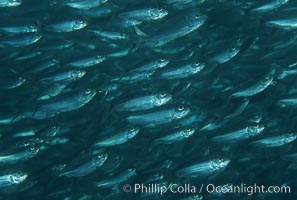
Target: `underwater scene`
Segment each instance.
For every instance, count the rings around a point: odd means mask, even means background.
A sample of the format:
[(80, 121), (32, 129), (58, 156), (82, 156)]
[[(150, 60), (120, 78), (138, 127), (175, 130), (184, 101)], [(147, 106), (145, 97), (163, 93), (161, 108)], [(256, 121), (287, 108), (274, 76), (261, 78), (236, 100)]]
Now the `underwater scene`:
[(211, 200), (297, 200), (297, 93), (297, 1), (291, 0), (0, 0), (0, 200)]

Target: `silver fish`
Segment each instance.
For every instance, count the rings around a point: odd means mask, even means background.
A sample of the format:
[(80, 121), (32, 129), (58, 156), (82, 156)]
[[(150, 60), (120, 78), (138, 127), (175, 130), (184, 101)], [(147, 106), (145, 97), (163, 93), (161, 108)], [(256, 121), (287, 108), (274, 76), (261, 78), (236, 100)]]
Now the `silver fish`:
[(44, 102), (38, 109), (38, 111), (42, 111), (48, 113), (46, 112), (53, 113), (57, 113), (66, 112), (70, 111), (75, 110), (83, 106), (90, 101), (91, 101), (96, 94), (96, 91), (92, 89), (86, 89), (78, 93), (71, 96), (69, 94), (67, 97), (63, 98), (61, 97), (56, 99), (49, 102)]
[(103, 56), (97, 55), (99, 56), (95, 56), (87, 58), (82, 59), (75, 61), (70, 62), (65, 64), (66, 67), (84, 68), (91, 67), (95, 65), (99, 64), (105, 60), (106, 58)]
[(276, 10), (288, 2), (290, 1), (288, 0), (271, 0), (271, 1), (265, 4), (251, 10), (250, 12), (255, 13), (261, 13), (270, 12)]
[(128, 34), (121, 32), (108, 31), (96, 30), (89, 30), (89, 32), (96, 36), (104, 37), (105, 38), (111, 40), (122, 40), (127, 39), (129, 38)]
[(125, 12), (119, 14), (119, 17), (124, 19), (129, 20), (140, 22), (155, 20), (157, 20), (163, 18), (167, 15), (168, 15), (168, 11), (164, 9), (148, 8), (149, 9), (144, 9), (136, 10)]
[(125, 143), (133, 138), (139, 133), (140, 129), (138, 127), (134, 127), (132, 126), (128, 128), (128, 129), (114, 135), (101, 140), (100, 141), (95, 143), (94, 146), (99, 147), (106, 147), (119, 145)]
[(65, 3), (65, 5), (70, 6), (68, 7), (79, 9), (89, 9), (98, 7), (102, 5), (108, 1), (109, 0), (77, 0), (73, 1), (70, 1)]
[(21, 5), (22, 4), (22, 0), (1, 0), (0, 3), (0, 7), (4, 8), (7, 7), (16, 7)]
[(0, 156), (0, 165), (12, 164), (21, 162), (22, 161), (30, 159), (35, 156), (36, 156), (39, 151), (39, 148), (34, 146), (32, 146), (27, 149), (27, 150), (17, 153), (9, 155), (6, 155)]
[(76, 69), (72, 70), (68, 70), (62, 71), (41, 79), (39, 80), (43, 83), (50, 84), (64, 84), (75, 81), (81, 78), (85, 75), (86, 71), (84, 70), (79, 69)]
[(264, 129), (265, 127), (262, 125), (257, 125), (259, 124), (255, 125), (247, 126), (246, 128), (242, 129), (229, 133), (221, 135), (216, 136), (211, 139), (212, 141), (219, 142), (236, 142), (253, 137), (260, 134)]
[(99, 155), (94, 155), (91, 161), (88, 162), (72, 170), (67, 171), (61, 174), (60, 176), (73, 177), (80, 177), (84, 176), (93, 172), (97, 169), (102, 165), (103, 165), (105, 161), (106, 161), (108, 157), (107, 154), (97, 154)]
[(101, 187), (108, 188), (112, 187), (117, 186), (122, 183), (127, 181), (136, 175), (136, 170), (134, 169), (129, 169), (117, 175), (105, 180), (103, 180), (97, 183), (97, 187)]
[(273, 83), (274, 78), (274, 74), (275, 70), (272, 70), (271, 72), (264, 77), (264, 79), (258, 82), (251, 86), (246, 89), (236, 92), (231, 95), (231, 97), (248, 97), (253, 96), (262, 92), (270, 85)]
[(294, 141), (297, 137), (297, 135), (293, 133), (288, 133), (290, 134), (284, 134), (280, 136), (276, 136), (263, 139), (258, 140), (251, 143), (251, 145), (257, 146), (260, 147), (277, 147), (285, 145)]
[(293, 162), (297, 162), (297, 153), (292, 153), (294, 154), (288, 154), (281, 157), (285, 160), (288, 160)]
[(211, 160), (200, 163), (184, 168), (181, 169), (176, 172), (176, 175), (180, 177), (196, 177), (210, 175), (217, 171), (218, 171), (225, 168), (230, 162), (230, 160), (229, 159), (219, 158), (214, 158), (216, 159), (211, 159)]
[(29, 33), (31, 34), (27, 34), (15, 37), (5, 41), (0, 42), (0, 44), (5, 45), (3, 46), (14, 47), (25, 47), (33, 44), (37, 42), (42, 38), (42, 34), (38, 33)]
[(297, 106), (297, 97), (293, 96), (291, 97), (290, 97), (278, 100), (276, 103), (278, 106), (283, 107), (293, 107)]
[(169, 102), (172, 98), (172, 95), (169, 94), (165, 92), (161, 92), (156, 94), (140, 97), (133, 99), (127, 101), (116, 106), (115, 109), (115, 110), (122, 111), (138, 111), (151, 109), (157, 107), (164, 105)]
[(180, 68), (175, 68), (161, 72), (160, 73), (157, 77), (163, 79), (177, 79), (186, 78), (196, 74), (205, 68), (205, 64), (196, 62), (197, 63), (189, 64), (184, 66), (178, 67)]
[(166, 109), (167, 110), (154, 111), (146, 114), (134, 115), (128, 117), (127, 119), (130, 123), (135, 124), (142, 125), (146, 127), (152, 127), (163, 124), (169, 123), (183, 118), (189, 114), (190, 112), (190, 107), (180, 106), (176, 108)]
[(288, 18), (286, 19), (274, 20), (266, 22), (265, 24), (268, 26), (277, 28), (282, 29), (289, 30), (297, 28), (297, 18)]
[(13, 172), (9, 174), (7, 174), (0, 176), (0, 189), (11, 187), (19, 184), (23, 182), (27, 179), (28, 175), (28, 174), (22, 171), (16, 171), (18, 172)]
[(59, 22), (54, 24), (48, 25), (45, 28), (46, 30), (52, 32), (70, 32), (82, 29), (86, 27), (87, 26), (87, 22), (83, 20), (69, 20), (71, 21), (67, 21)]
[(8, 78), (2, 78), (0, 82), (0, 88), (5, 89), (13, 89), (19, 87), (25, 83), (26, 81), (26, 79), (22, 77), (15, 77), (17, 78), (12, 78), (6, 79)]
[(154, 140), (153, 143), (158, 144), (170, 144), (175, 143), (181, 141), (190, 137), (195, 133), (195, 129), (190, 127), (189, 127), (178, 131), (165, 136)]
[(68, 86), (64, 84), (60, 84), (56, 85), (53, 85), (42, 91), (38, 96), (36, 100), (38, 101), (42, 101), (50, 99), (60, 94), (60, 93)]
[(152, 37), (145, 45), (145, 46), (150, 47), (159, 47), (164, 45), (174, 40), (185, 36), (194, 31), (203, 25), (207, 18), (205, 15), (203, 15), (196, 14), (188, 16), (184, 22), (180, 24), (178, 24), (176, 28), (160, 34), (158, 35), (152, 36)]
[(141, 66), (136, 68), (129, 71), (129, 73), (133, 74), (137, 73), (148, 72), (152, 72), (158, 70), (156, 69), (160, 69), (168, 65), (170, 61), (169, 59), (163, 58), (159, 58), (161, 59), (157, 59)]
[(93, 99), (96, 94), (96, 91), (92, 89), (86, 89), (78, 93), (69, 95), (66, 94), (62, 97), (57, 97), (53, 99), (51, 99), (47, 101), (43, 101), (41, 105), (37, 108), (37, 110), (33, 112), (31, 111), (22, 113), (15, 117), (11, 122), (14, 123), (20, 121), (24, 119), (46, 119), (54, 117), (60, 113), (72, 111), (78, 109), (82, 107), (86, 104)]
[(35, 25), (26, 25), (28, 26), (23, 26), (7, 27), (0, 27), (0, 30), (5, 32), (8, 33), (18, 34), (25, 33), (31, 33), (36, 32), (38, 31), (38, 27)]
[(222, 64), (227, 62), (233, 58), (240, 52), (240, 48), (238, 47), (234, 47), (232, 48), (227, 50), (220, 53), (216, 55), (210, 59), (211, 61), (218, 64)]

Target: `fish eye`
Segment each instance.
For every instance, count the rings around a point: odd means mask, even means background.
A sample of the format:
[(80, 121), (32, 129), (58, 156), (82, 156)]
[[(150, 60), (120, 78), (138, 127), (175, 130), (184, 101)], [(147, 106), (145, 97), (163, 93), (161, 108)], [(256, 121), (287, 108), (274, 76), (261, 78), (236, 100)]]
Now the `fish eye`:
[(24, 146), (29, 146), (30, 143), (27, 141), (25, 143), (24, 141)]
[(79, 24), (83, 24), (85, 22), (83, 20), (79, 20), (78, 22)]
[(135, 173), (137, 171), (134, 169), (128, 169), (128, 172), (132, 172)]
[(199, 18), (199, 14), (196, 14), (195, 17), (195, 19), (198, 19)]
[(85, 92), (85, 94), (90, 94), (91, 92), (91, 90), (90, 89), (86, 89)]
[(161, 58), (161, 62), (165, 62), (166, 59), (165, 58)]
[(189, 132), (193, 129), (190, 128), (187, 128), (186, 131)]
[(265, 79), (269, 79), (270, 77), (271, 76), (267, 75), (266, 74)]
[(195, 66), (199, 66), (200, 64), (200, 62), (196, 61), (195, 64)]
[(183, 111), (184, 109), (184, 105), (183, 107), (182, 105), (178, 107), (179, 112), (180, 111)]
[(219, 162), (223, 162), (224, 160), (224, 158), (223, 157), (219, 157), (218, 161), (219, 159)]
[(31, 151), (35, 151), (36, 150), (35, 146), (32, 146), (28, 149)]
[(165, 97), (167, 94), (165, 92), (161, 92), (160, 95), (161, 97)]
[(58, 63), (59, 61), (57, 59), (53, 58), (51, 60), (52, 63)]
[(104, 157), (104, 154), (98, 154), (97, 157), (98, 158), (100, 159)]
[(17, 177), (21, 177), (23, 174), (21, 171), (17, 171), (13, 174)]
[(52, 130), (56, 130), (57, 128), (58, 127), (54, 125), (52, 126), (51, 127)]
[(274, 85), (272, 86), (276, 85), (277, 82), (274, 80), (271, 82), (271, 85)]
[(134, 126), (133, 128), (132, 126), (129, 130), (131, 131), (129, 132), (134, 132), (135, 130)]

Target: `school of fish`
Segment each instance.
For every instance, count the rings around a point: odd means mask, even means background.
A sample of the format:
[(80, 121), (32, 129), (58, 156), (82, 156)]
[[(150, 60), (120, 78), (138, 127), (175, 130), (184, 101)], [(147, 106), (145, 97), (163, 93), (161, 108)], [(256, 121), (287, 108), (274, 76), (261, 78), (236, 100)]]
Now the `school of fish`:
[[(228, 199), (258, 200), (269, 199), (295, 199), (294, 190), (297, 186), (297, 148), (296, 144), (297, 72), (297, 1), (289, 0), (154, 0), (150, 1), (116, 0), (0, 0), (0, 200), (17, 200), (21, 199), (40, 200), (92, 200), (145, 199), (211, 200)], [(293, 191), (289, 194), (258, 193), (251, 195), (201, 192), (180, 194), (136, 193), (123, 191), (123, 185), (136, 183), (165, 185), (189, 183), (196, 186), (209, 183), (217, 185), (256, 184), (290, 186)]]

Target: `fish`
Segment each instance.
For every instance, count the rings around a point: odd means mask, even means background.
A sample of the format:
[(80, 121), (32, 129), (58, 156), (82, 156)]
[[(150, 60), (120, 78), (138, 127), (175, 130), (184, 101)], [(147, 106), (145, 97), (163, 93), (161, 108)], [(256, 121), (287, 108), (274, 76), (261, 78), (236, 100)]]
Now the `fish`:
[(157, 78), (166, 79), (178, 79), (185, 78), (189, 77), (198, 73), (205, 68), (205, 64), (197, 62), (193, 63), (195, 64), (184, 65), (186, 66), (181, 66), (180, 68), (176, 68), (169, 70), (169, 69), (165, 71), (161, 72), (159, 73), (161, 74), (157, 75), (159, 77)]
[(32, 45), (36, 43), (42, 38), (42, 34), (40, 33), (30, 33), (26, 34), (18, 35), (14, 37), (0, 42), (5, 48), (5, 46), (12, 47), (24, 47)]
[(96, 94), (96, 91), (92, 89), (85, 89), (79, 93), (75, 94), (72, 96), (67, 95), (67, 98), (60, 98), (53, 100), (51, 101), (53, 102), (44, 102), (38, 109), (38, 111), (49, 112), (49, 113), (56, 112), (66, 112), (70, 111), (75, 110), (83, 106), (87, 103), (93, 99)]
[(41, 101), (48, 100), (62, 93), (63, 91), (67, 86), (67, 84), (56, 84), (52, 85), (45, 90), (44, 89), (41, 93), (37, 95), (36, 100), (37, 101)]
[(39, 29), (38, 28), (36, 25), (24, 25), (26, 26), (22, 26), (6, 27), (0, 27), (0, 31), (2, 31), (8, 33), (14, 34), (31, 33), (38, 32)]
[(256, 13), (264, 13), (274, 11), (281, 7), (282, 6), (289, 2), (289, 0), (273, 0), (269, 2), (253, 9), (249, 12)]
[(88, 0), (79, 0), (77, 1), (70, 1), (65, 3), (65, 5), (71, 7), (71, 8), (82, 9), (89, 9), (98, 7), (102, 5), (108, 1), (109, 0), (94, 0), (96, 1)]
[(39, 153), (39, 148), (34, 146), (30, 146), (27, 150), (19, 152), (19, 153), (12, 154), (8, 155), (4, 155), (0, 156), (0, 165), (2, 165), (13, 164), (18, 163), (22, 161), (28, 160), (32, 158), (37, 155), (38, 151)]
[(44, 29), (50, 32), (65, 33), (81, 30), (87, 26), (87, 22), (83, 20), (75, 19), (74, 20), (64, 21), (58, 22), (54, 24), (48, 25)]
[(85, 89), (85, 90), (78, 93), (73, 93), (70, 95), (66, 94), (65, 96), (61, 98), (60, 96), (53, 99), (49, 99), (48, 101), (43, 101), (41, 105), (38, 107), (36, 111), (31, 111), (22, 113), (15, 117), (15, 118), (11, 121), (16, 122), (20, 121), (24, 119), (45, 119), (54, 117), (60, 113), (72, 111), (78, 109), (82, 107), (86, 104), (93, 99), (97, 92), (93, 89)]
[(196, 12), (193, 16), (193, 14), (186, 17), (182, 24), (178, 24), (176, 28), (171, 30), (167, 30), (166, 32), (160, 33), (161, 34), (151, 36), (148, 42), (146, 42), (144, 46), (147, 47), (160, 47), (172, 41), (185, 36), (201, 27), (205, 22), (207, 18), (207, 16), (202, 14), (196, 14)]
[(141, 66), (134, 69), (130, 70), (126, 73), (123, 76), (112, 79), (112, 81), (117, 82), (135, 83), (140, 81), (148, 79), (156, 73), (156, 71), (168, 65), (170, 61), (168, 60), (170, 59), (162, 58), (161, 58), (145, 64)]
[(0, 2), (0, 8), (11, 8), (20, 6), (23, 2), (22, 0), (4, 0)]
[(250, 143), (251, 145), (259, 147), (277, 147), (282, 146), (288, 144), (292, 142), (297, 138), (296, 134), (292, 133), (289, 133), (278, 136), (274, 136), (262, 139), (257, 140)]
[(125, 40), (129, 38), (129, 35), (123, 32), (108, 31), (100, 30), (89, 30), (89, 32), (96, 36), (103, 37), (110, 40)]
[(278, 100), (276, 103), (276, 105), (280, 106), (281, 107), (295, 107), (297, 104), (296, 105), (297, 99), (294, 94), (293, 96), (292, 94), (292, 96)]
[(122, 183), (127, 181), (132, 178), (136, 175), (136, 170), (134, 169), (128, 169), (120, 173), (115, 176), (112, 177), (105, 180), (103, 180), (97, 183), (97, 187), (100, 187), (107, 188), (116, 186)]
[(233, 132), (216, 136), (211, 139), (212, 141), (217, 142), (236, 142), (253, 137), (259, 135), (263, 131), (265, 127), (263, 125), (259, 125), (257, 124), (255, 125), (247, 126), (247, 127)]
[(297, 20), (297, 18), (288, 18), (288, 19), (272, 20), (265, 23), (267, 26), (281, 29), (288, 30), (294, 29), (297, 28), (296, 24)]
[(162, 106), (166, 104), (172, 99), (172, 95), (165, 92), (160, 92), (158, 93), (135, 98), (119, 104), (115, 106), (115, 110), (120, 111), (140, 111), (152, 109), (157, 107)]
[(54, 73), (53, 75), (49, 75), (48, 77), (45, 77), (41, 79), (40, 80), (41, 83), (50, 84), (66, 84), (71, 82), (74, 81), (78, 80), (83, 77), (86, 73), (86, 71), (84, 70), (79, 69), (76, 69), (72, 70), (68, 70)]
[(129, 128), (121, 132), (106, 138), (99, 141), (94, 144), (93, 146), (98, 147), (107, 147), (114, 146), (126, 143), (127, 142), (132, 139), (139, 133), (140, 129), (140, 128), (132, 126), (129, 127)]
[(267, 87), (273, 83), (275, 70), (273, 70), (270, 72), (261, 80), (253, 85), (247, 88), (240, 91), (236, 92), (231, 95), (231, 97), (237, 97), (235, 98), (242, 97), (249, 97), (260, 93), (264, 91)]
[(214, 159), (196, 164), (180, 169), (176, 171), (176, 175), (180, 177), (196, 177), (210, 175), (215, 172), (219, 170), (223, 169), (229, 165), (230, 161), (229, 159), (225, 158), (214, 158)]
[(1, 83), (0, 88), (5, 89), (13, 89), (21, 86), (26, 83), (26, 78), (22, 77), (10, 77), (8, 78), (3, 78), (1, 79)]
[(91, 57), (87, 58), (84, 58), (79, 60), (73, 61), (70, 62), (65, 64), (66, 67), (77, 68), (86, 68), (91, 67), (95, 65), (99, 64), (105, 60), (106, 58), (103, 56), (98, 55), (96, 56)]
[(166, 124), (183, 118), (187, 116), (190, 112), (190, 108), (182, 105), (181, 105), (176, 108), (174, 108), (156, 111), (150, 111), (150, 113), (139, 115), (131, 115), (127, 117), (127, 121), (132, 124), (145, 126), (146, 127), (154, 127), (162, 124)]
[(141, 24), (143, 22), (161, 19), (168, 15), (168, 11), (164, 9), (160, 8), (149, 8), (147, 9), (142, 9), (129, 11), (120, 13), (119, 16), (119, 18), (123, 19), (124, 21), (122, 24), (126, 27), (130, 26), (137, 25)]
[(167, 135), (160, 138), (155, 139), (153, 142), (155, 144), (170, 144), (178, 142), (190, 137), (195, 133), (195, 129), (190, 127), (186, 128), (183, 128), (183, 129)]
[(92, 160), (74, 169), (70, 170), (67, 171), (61, 174), (60, 175), (60, 176), (73, 177), (79, 177), (84, 176), (94, 171), (100, 167), (100, 166), (104, 164), (104, 163), (107, 159), (108, 158), (107, 154), (99, 154), (93, 156)]
[(3, 188), (7, 188), (12, 187), (19, 184), (23, 182), (27, 179), (28, 175), (28, 174), (22, 171), (14, 171), (14, 172), (7, 174), (1, 175), (0, 177), (0, 181), (1, 189)]

